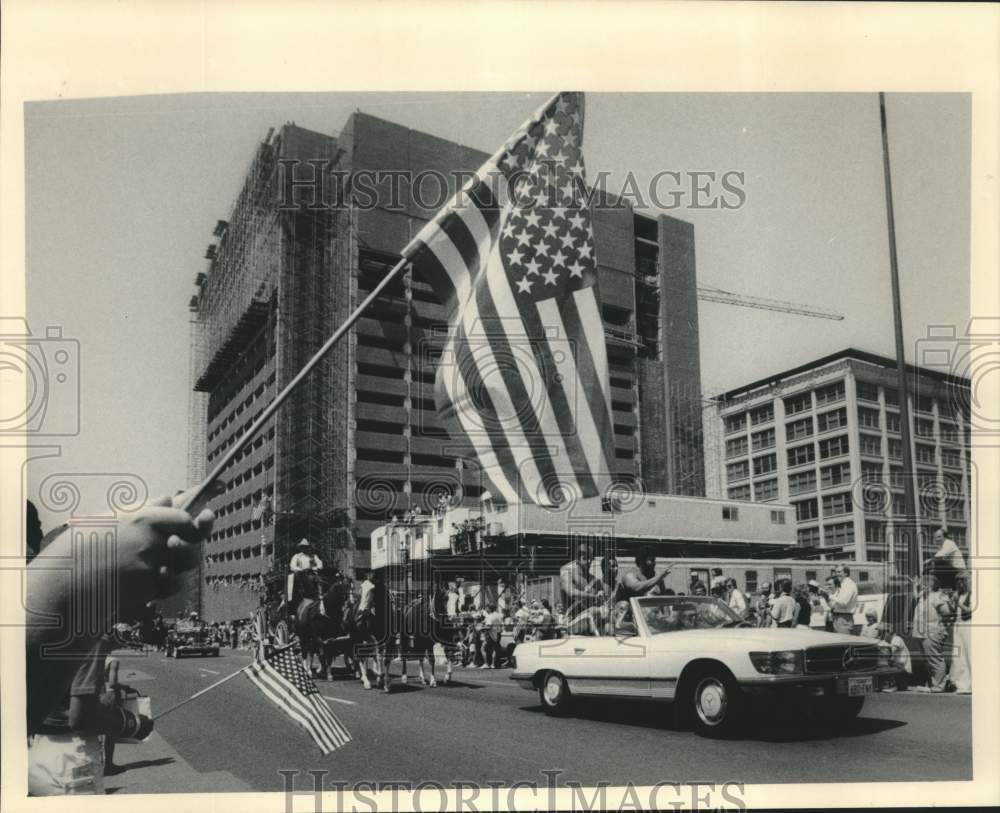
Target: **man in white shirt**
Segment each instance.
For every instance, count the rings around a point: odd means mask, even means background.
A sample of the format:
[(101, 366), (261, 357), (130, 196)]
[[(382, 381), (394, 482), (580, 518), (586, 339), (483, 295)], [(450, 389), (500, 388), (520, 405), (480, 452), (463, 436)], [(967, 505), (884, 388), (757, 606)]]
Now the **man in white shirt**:
[(777, 627), (790, 628), (795, 627), (795, 621), (798, 608), (796, 601), (791, 595), (791, 581), (786, 579), (777, 583), (776, 589), (779, 594), (771, 608), (771, 616)]
[(827, 613), (829, 612), (829, 606), (825, 597), (821, 594), (818, 582), (814, 579), (808, 582), (809, 598), (811, 608), (810, 625), (811, 629), (826, 630)]
[(834, 575), (839, 584), (836, 592), (829, 596), (829, 604), (832, 617), (833, 631), (842, 634), (854, 634), (854, 613), (857, 605), (858, 593), (857, 585), (850, 577), (850, 570), (848, 566), (840, 564), (835, 567)]
[(965, 562), (963, 554), (948, 531), (939, 528), (934, 535), (934, 541), (939, 547), (935, 554), (932, 563), (933, 569), (928, 572), (937, 576), (943, 589), (954, 589), (956, 577), (963, 574), (965, 570)]
[(319, 571), (323, 569), (323, 564), (313, 548), (307, 539), (303, 538), (298, 544), (297, 551), (293, 556), (290, 563), (290, 570), (293, 572), (300, 572), (308, 570)]

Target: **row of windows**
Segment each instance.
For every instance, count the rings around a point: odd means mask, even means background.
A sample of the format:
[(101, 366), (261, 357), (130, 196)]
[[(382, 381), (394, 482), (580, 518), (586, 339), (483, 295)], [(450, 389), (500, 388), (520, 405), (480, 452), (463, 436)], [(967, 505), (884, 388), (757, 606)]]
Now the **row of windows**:
[[(271, 397), (271, 392), (276, 380), (276, 374), (272, 372), (266, 381), (262, 382), (247, 397), (237, 404), (232, 404), (232, 411), (208, 434), (207, 439), (210, 443), (236, 421), (241, 414), (252, 406), (254, 402), (264, 397), (266, 392), (269, 401)], [(265, 366), (262, 361), (259, 365), (247, 379), (247, 384), (251, 383), (253, 379)]]
[[(778, 483), (777, 479), (764, 480), (766, 481), (755, 482), (753, 488), (753, 497), (754, 501), (762, 502), (778, 498)], [(741, 501), (751, 501), (751, 491), (749, 483), (729, 488), (727, 494), (729, 499)]]
[[(848, 435), (842, 435), (836, 437), (823, 440), (817, 444), (820, 460), (846, 455), (849, 451)], [(788, 468), (792, 468), (812, 462), (816, 459), (816, 450), (812, 444), (805, 445), (791, 448), (786, 451)]]

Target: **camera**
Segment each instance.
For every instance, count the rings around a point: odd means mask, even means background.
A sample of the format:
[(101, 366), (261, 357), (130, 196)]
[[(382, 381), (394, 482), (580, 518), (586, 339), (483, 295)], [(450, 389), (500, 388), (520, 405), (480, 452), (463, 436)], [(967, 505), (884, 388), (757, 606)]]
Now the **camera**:
[(0, 435), (73, 436), (79, 434), (79, 410), (80, 392), (79, 369), (79, 341), (63, 338), (61, 327), (47, 326), (44, 338), (33, 336), (25, 319), (17, 317), (0, 317), (0, 379), (4, 390), (18, 391), (18, 387), (24, 387), (25, 397), (23, 405), (16, 403), (0, 413)]

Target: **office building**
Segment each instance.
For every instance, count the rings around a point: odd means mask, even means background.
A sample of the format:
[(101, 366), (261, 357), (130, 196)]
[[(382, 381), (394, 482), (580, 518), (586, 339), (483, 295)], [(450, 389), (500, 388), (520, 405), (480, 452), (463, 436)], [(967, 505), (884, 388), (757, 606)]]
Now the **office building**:
[[(708, 495), (743, 501), (790, 503), (794, 508), (799, 545), (830, 550), (827, 559), (853, 559), (879, 562), (893, 559), (894, 522), (905, 515), (899, 399), (894, 360), (855, 349), (848, 349), (721, 394), (706, 414)], [(910, 365), (907, 370), (910, 383), (911, 434), (918, 508), (925, 556), (933, 554), (933, 530), (948, 528), (961, 548), (968, 552), (972, 486), (969, 434), (969, 381), (944, 372)]]

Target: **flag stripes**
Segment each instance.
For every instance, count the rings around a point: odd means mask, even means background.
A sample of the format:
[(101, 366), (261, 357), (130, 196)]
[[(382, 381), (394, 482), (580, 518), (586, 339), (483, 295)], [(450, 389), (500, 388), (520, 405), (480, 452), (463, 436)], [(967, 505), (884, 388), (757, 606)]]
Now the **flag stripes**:
[(492, 493), (507, 500), (554, 504), (569, 491), (580, 496), (598, 495), (610, 485), (613, 444), (609, 374), (602, 319), (596, 296), (597, 269), (589, 207), (578, 198), (586, 189), (582, 157), (582, 94), (562, 93), (528, 120), (411, 243), (405, 255), (446, 305), (451, 330), (434, 381), (439, 417), (452, 438), (474, 449)]
[(330, 710), (301, 662), (301, 655), (297, 647), (286, 647), (255, 661), (243, 670), (252, 683), (281, 710), (309, 733), (324, 754), (343, 746), (352, 739), (349, 731)]

